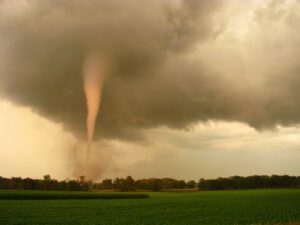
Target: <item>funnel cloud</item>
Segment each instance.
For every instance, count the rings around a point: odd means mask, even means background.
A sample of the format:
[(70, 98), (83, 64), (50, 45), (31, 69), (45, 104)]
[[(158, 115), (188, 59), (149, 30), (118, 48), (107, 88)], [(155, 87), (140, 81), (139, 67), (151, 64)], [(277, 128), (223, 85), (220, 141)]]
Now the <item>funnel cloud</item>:
[(89, 158), (90, 151), (92, 144), (97, 117), (101, 101), (102, 89), (105, 76), (107, 72), (105, 68), (106, 66), (103, 59), (99, 55), (94, 53), (89, 53), (86, 57), (83, 64), (84, 87), (84, 91), (86, 96), (87, 112), (87, 120), (86, 124), (87, 128), (87, 145), (86, 160), (90, 159)]

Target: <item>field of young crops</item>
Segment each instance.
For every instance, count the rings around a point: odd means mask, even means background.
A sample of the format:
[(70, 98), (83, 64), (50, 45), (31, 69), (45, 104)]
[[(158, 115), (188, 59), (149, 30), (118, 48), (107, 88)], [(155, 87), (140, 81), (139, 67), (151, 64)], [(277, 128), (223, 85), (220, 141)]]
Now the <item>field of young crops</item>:
[[(0, 200), (0, 224), (10, 225), (15, 224), (21, 225), (24, 224), (70, 224), (74, 225), (78, 224), (121, 225), (209, 225), (234, 225), (267, 224), (277, 224), (300, 221), (300, 189), (278, 189), (274, 190), (225, 191), (174, 193), (161, 192), (157, 193), (147, 193), (151, 198), (131, 199), (68, 199), (64, 200), (60, 199), (52, 200)], [(53, 194), (56, 192), (44, 192), (44, 194)], [(1, 191), (2, 197), (6, 191)]]
[(145, 193), (129, 193), (119, 192), (121, 193), (113, 192), (83, 192), (61, 191), (38, 191), (18, 190), (0, 190), (0, 200), (54, 200), (87, 199), (121, 199), (144, 198), (149, 198), (149, 195)]

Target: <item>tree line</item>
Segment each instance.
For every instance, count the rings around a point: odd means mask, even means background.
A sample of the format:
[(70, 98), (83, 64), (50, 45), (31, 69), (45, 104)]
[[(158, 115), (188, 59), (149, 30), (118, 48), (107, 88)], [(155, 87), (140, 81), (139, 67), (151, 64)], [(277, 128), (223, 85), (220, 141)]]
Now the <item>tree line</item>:
[(152, 191), (157, 191), (175, 189), (193, 189), (197, 188), (197, 186), (196, 182), (192, 180), (187, 182), (183, 180), (178, 180), (170, 178), (160, 178), (162, 179), (157, 178), (141, 179), (135, 180), (130, 176), (125, 177), (127, 178), (117, 178), (113, 180), (111, 179), (105, 179), (100, 183), (98, 183), (94, 184), (94, 189), (102, 190), (105, 189), (111, 189), (121, 191), (147, 190)]
[(40, 190), (56, 190), (77, 191), (100, 190), (132, 191), (139, 190), (158, 191), (176, 189), (187, 189), (212, 190), (239, 190), (248, 189), (271, 188), (300, 188), (300, 176), (291, 176), (285, 175), (281, 176), (277, 175), (267, 176), (261, 176), (257, 175), (245, 177), (238, 176), (234, 176), (226, 178), (208, 179), (200, 179), (198, 183), (192, 180), (187, 182), (183, 180), (178, 180), (170, 178), (158, 178), (140, 179), (134, 180), (130, 175), (125, 178), (107, 179), (102, 180), (101, 182), (95, 183), (82, 176), (77, 180), (68, 180), (58, 181), (50, 177), (50, 175), (45, 175), (43, 179), (24, 178), (18, 177), (6, 178), (0, 177), (0, 189), (17, 189)]
[(300, 188), (300, 176), (276, 175), (269, 176), (263, 175), (264, 176), (255, 175), (253, 176), (242, 177), (240, 176), (233, 176), (228, 178), (206, 179), (200, 179), (198, 185), (198, 190), (237, 190), (250, 189), (273, 188)]
[(179, 180), (168, 178), (159, 179), (157, 178), (143, 179), (135, 180), (130, 176), (125, 177), (127, 178), (105, 179), (100, 183), (95, 183), (90, 180), (86, 180), (85, 176), (81, 176), (78, 180), (68, 180), (58, 181), (50, 177), (50, 175), (45, 175), (43, 179), (37, 179), (16, 177), (8, 178), (0, 177), (0, 189), (14, 189), (37, 190), (56, 190), (77, 191), (100, 190), (132, 191), (139, 190), (144, 190), (159, 191), (165, 189), (190, 189), (198, 187), (195, 181), (186, 182), (183, 180)]
[(58, 181), (54, 179), (52, 179), (50, 175), (46, 175), (45, 174), (44, 179), (38, 179), (26, 178), (16, 177), (8, 178), (0, 177), (0, 189), (14, 189), (35, 190), (56, 190), (77, 191), (88, 191), (93, 183), (90, 181), (86, 181), (84, 176), (83, 178), (83, 176), (78, 179), (80, 180), (68, 180)]

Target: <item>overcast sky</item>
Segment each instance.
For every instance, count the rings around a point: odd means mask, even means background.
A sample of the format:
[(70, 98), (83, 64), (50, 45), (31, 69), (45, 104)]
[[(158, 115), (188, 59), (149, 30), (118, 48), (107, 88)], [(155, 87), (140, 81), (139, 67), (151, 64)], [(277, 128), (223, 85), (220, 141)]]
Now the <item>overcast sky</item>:
[(300, 33), (299, 29), (300, 13), (300, 2), (296, 0), (209, 0), (159, 0), (151, 1), (117, 0), (113, 1), (99, 0), (41, 0), (1, 0), (0, 8), (0, 176), (24, 176), (41, 177), (48, 173), (59, 179), (79, 176), (83, 164), (82, 159), (86, 146), (86, 105), (83, 88), (82, 64), (85, 56), (91, 51), (101, 53), (111, 67), (104, 83), (100, 111), (96, 125), (95, 135), (88, 170), (89, 176), (95, 179), (131, 175), (136, 178), (147, 177), (171, 177), (185, 179), (195, 179), (234, 175), (277, 174), (300, 175), (299, 157), (300, 89)]

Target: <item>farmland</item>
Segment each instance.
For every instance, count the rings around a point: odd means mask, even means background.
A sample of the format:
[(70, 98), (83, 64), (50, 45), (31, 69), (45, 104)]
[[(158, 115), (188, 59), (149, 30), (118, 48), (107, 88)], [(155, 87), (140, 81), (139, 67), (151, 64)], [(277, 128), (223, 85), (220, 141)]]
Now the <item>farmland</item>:
[(56, 200), (79, 199), (121, 199), (144, 198), (148, 198), (149, 196), (148, 194), (140, 193), (125, 193), (119, 192), (121, 193), (113, 192), (102, 192), (104, 193), (96, 192), (85, 192), (51, 191), (41, 191), (15, 190), (0, 190), (0, 200)]
[[(0, 224), (70, 224), (74, 225), (78, 224), (121, 225), (194, 225), (224, 225), (279, 224), (300, 221), (300, 189), (270, 189), (268, 190), (226, 191), (196, 192), (185, 193), (159, 192), (149, 192), (150, 198), (134, 199), (79, 199), (33, 200), (0, 200)], [(3, 196), (7, 193), (13, 191), (0, 191)], [(50, 192), (44, 192), (45, 195)]]

